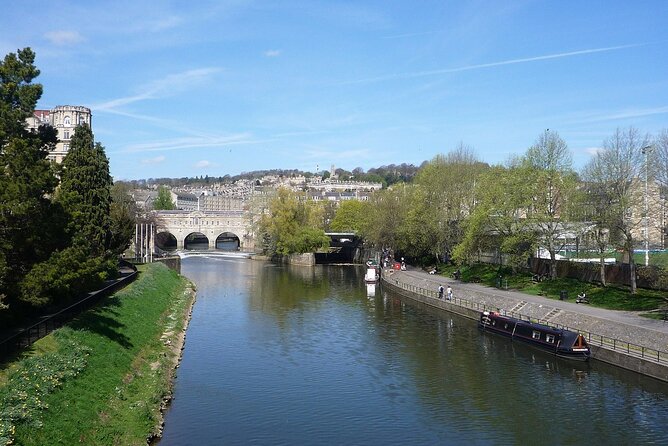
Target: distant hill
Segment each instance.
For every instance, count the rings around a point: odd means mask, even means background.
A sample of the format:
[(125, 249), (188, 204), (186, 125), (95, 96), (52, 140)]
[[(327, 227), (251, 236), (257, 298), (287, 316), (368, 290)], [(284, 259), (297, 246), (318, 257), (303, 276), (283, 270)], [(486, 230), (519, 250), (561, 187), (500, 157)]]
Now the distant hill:
[[(316, 174), (295, 169), (272, 169), (247, 172), (232, 176), (226, 175), (220, 177), (204, 176), (173, 178), (152, 178), (122, 182), (129, 184), (134, 188), (143, 188), (155, 185), (168, 185), (172, 187), (184, 186), (201, 187), (205, 188), (216, 183), (233, 183), (239, 180), (254, 180), (269, 176), (278, 176), (289, 177), (302, 176), (309, 178), (316, 176)], [(403, 163), (399, 165), (392, 164), (370, 169), (366, 172), (361, 168), (355, 168), (352, 172), (341, 169), (336, 169), (335, 174), (342, 180), (350, 180), (376, 182), (382, 183), (384, 187), (400, 182), (411, 182), (420, 168), (412, 164)], [(329, 176), (329, 171), (318, 173), (318, 176)]]

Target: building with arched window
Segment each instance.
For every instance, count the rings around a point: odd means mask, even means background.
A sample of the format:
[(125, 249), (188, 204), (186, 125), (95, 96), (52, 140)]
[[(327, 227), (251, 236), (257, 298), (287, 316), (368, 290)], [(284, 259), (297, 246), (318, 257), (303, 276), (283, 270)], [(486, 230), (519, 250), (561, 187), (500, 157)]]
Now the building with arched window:
[(58, 106), (50, 110), (35, 110), (32, 117), (28, 119), (27, 125), (29, 129), (36, 129), (41, 125), (48, 124), (52, 126), (57, 130), (58, 142), (54, 150), (49, 152), (48, 158), (60, 164), (69, 150), (71, 137), (74, 135), (75, 127), (80, 124), (88, 124), (92, 129), (92, 114), (89, 108), (81, 106)]

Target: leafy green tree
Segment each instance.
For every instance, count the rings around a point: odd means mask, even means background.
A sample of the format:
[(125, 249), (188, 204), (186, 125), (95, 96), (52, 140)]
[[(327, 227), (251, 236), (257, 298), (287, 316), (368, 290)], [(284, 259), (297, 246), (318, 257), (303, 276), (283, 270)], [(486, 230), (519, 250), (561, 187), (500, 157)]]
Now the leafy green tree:
[(36, 133), (26, 130), (26, 119), (31, 115), (42, 92), (42, 86), (31, 82), (40, 73), (34, 65), (35, 53), (27, 48), (8, 54), (0, 64), (0, 167), (0, 264), (0, 297), (5, 295), (9, 304), (18, 302), (20, 283), (34, 264), (48, 258), (52, 250), (60, 246), (61, 241), (55, 236), (61, 229), (62, 217), (49, 199), (57, 184), (57, 178), (50, 162), (46, 160), (48, 149), (56, 143), (55, 130), (41, 127)]
[(370, 208), (369, 203), (357, 200), (348, 200), (340, 203), (335, 215), (330, 225), (330, 229), (334, 232), (354, 232), (362, 234), (367, 225), (368, 215)]
[(130, 194), (131, 190), (127, 183), (114, 183), (111, 189), (110, 222), (110, 237), (108, 249), (116, 254), (120, 254), (126, 250), (130, 245), (135, 232), (135, 228), (137, 220), (137, 211), (135, 203)]
[[(422, 235), (424, 247), (423, 252), (439, 259), (448, 254), (463, 240), (463, 225), (475, 204), (475, 186), (481, 173), (488, 168), (486, 164), (479, 162), (472, 149), (462, 143), (457, 148), (446, 155), (438, 155), (422, 166), (413, 183), (422, 191), (411, 202), (412, 214), (418, 213), (419, 217), (413, 230)], [(410, 230), (405, 237), (411, 237)]]
[(40, 73), (34, 64), (35, 54), (30, 48), (25, 48), (13, 53), (8, 54), (0, 64), (0, 150), (3, 150), (10, 140), (26, 134), (25, 121), (33, 112), (37, 102), (42, 94), (42, 85), (31, 83)]
[(50, 304), (61, 305), (68, 302), (85, 292), (97, 288), (107, 279), (114, 276), (117, 270), (117, 262), (113, 256), (91, 256), (84, 245), (72, 245), (60, 251), (55, 251), (49, 259), (34, 266), (21, 283), (22, 300), (34, 307), (42, 307)]
[(87, 247), (91, 256), (99, 256), (104, 254), (109, 244), (111, 233), (111, 220), (110, 216), (112, 179), (109, 173), (109, 163), (101, 143), (94, 143), (93, 134), (89, 126), (85, 124), (76, 127), (69, 151), (63, 162), (58, 199), (70, 216), (68, 231), (72, 237), (74, 244)]
[(171, 198), (170, 192), (168, 188), (164, 186), (160, 186), (158, 189), (158, 195), (156, 199), (153, 204), (153, 208), (156, 210), (173, 210), (177, 208)]
[(482, 175), (476, 185), (476, 205), (466, 223), (463, 240), (454, 250), (454, 257), (461, 261), (469, 261), (486, 248), (491, 247), (498, 247), (501, 253), (507, 256), (513, 269), (517, 269), (525, 265), (535, 246), (535, 238), (534, 227), (527, 223), (526, 213), (532, 203), (532, 195), (527, 193), (527, 167), (516, 160), (511, 160), (508, 166), (495, 166)]
[(71, 143), (71, 147), (62, 164), (61, 183), (57, 196), (57, 201), (62, 207), (68, 217), (65, 235), (70, 244), (66, 248), (54, 251), (48, 259), (36, 264), (26, 276), (21, 285), (21, 300), (33, 306), (43, 306), (49, 304), (61, 304), (70, 300), (85, 291), (95, 288), (116, 272), (116, 257), (107, 249), (111, 240), (110, 195), (111, 181), (108, 162), (102, 146), (98, 143), (94, 143), (92, 131), (86, 124), (76, 127)]
[(268, 214), (264, 214), (260, 222), (260, 235), (266, 253), (271, 254), (287, 255), (295, 253), (303, 253), (326, 249), (329, 244), (329, 238), (319, 226), (321, 218), (315, 215), (316, 208), (308, 204), (294, 193), (282, 187), (270, 202)]
[(401, 240), (400, 241), (399, 229), (404, 222), (407, 212), (409, 200), (411, 196), (411, 186), (404, 183), (400, 183), (394, 185), (389, 188), (378, 191), (371, 196), (370, 203), (370, 210), (366, 224), (363, 232), (365, 239), (373, 246), (378, 248), (391, 247), (395, 249), (399, 248)]

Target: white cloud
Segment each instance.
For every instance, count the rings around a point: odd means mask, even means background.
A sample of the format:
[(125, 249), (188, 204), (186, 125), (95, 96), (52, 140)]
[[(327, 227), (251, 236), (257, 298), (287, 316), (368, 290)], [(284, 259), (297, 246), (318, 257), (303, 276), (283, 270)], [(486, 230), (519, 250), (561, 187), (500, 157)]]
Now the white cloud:
[(664, 106), (660, 107), (635, 109), (629, 109), (609, 114), (594, 115), (589, 117), (585, 117), (580, 121), (587, 122), (592, 122), (609, 121), (629, 119), (668, 113), (668, 106)]
[(588, 147), (581, 150), (585, 151), (584, 152), (592, 156), (598, 155), (596, 154), (604, 149), (601, 147)]
[(262, 141), (249, 139), (252, 135), (245, 133), (228, 136), (212, 136), (208, 137), (200, 136), (171, 139), (162, 141), (156, 141), (131, 145), (125, 148), (122, 152), (133, 153), (157, 151), (169, 151), (198, 148), (225, 147), (241, 144), (254, 144)]
[(194, 167), (199, 168), (203, 168), (210, 167), (213, 165), (210, 161), (206, 160), (201, 160), (196, 163), (195, 163)]
[(142, 160), (141, 163), (144, 164), (154, 165), (155, 164), (159, 164), (165, 161), (167, 157), (163, 156), (158, 156), (156, 157)]
[(175, 74), (171, 74), (159, 79), (153, 81), (140, 87), (138, 94), (110, 100), (90, 107), (98, 111), (113, 111), (117, 107), (145, 100), (161, 98), (174, 95), (198, 85), (206, 84), (212, 80), (214, 75), (220, 72), (221, 68), (211, 67), (194, 69)]
[(340, 83), (342, 85), (377, 82), (398, 79), (403, 79), (445, 74), (509, 65), (539, 61), (562, 58), (595, 53), (612, 51), (637, 47), (647, 45), (642, 43), (640, 44), (633, 44), (590, 49), (523, 58), (506, 60), (502, 61), (451, 68), (415, 72), (399, 73), (386, 75), (370, 78), (354, 80)]
[(268, 50), (264, 52), (264, 55), (267, 57), (277, 57), (281, 55), (281, 50), (275, 49), (271, 49), (273, 50)]
[(44, 35), (50, 42), (56, 45), (72, 45), (83, 41), (83, 38), (77, 31), (60, 30), (47, 32)]

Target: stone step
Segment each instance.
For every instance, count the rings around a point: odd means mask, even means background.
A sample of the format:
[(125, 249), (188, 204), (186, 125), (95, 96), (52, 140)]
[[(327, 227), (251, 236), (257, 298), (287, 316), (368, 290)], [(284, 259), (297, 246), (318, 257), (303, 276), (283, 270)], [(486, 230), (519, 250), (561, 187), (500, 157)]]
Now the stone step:
[(562, 311), (562, 310), (558, 308), (554, 308), (545, 316), (544, 320), (546, 321), (550, 321), (553, 318), (560, 314)]
[(510, 313), (520, 313), (522, 309), (526, 306), (528, 302), (524, 301), (521, 301), (510, 310)]

